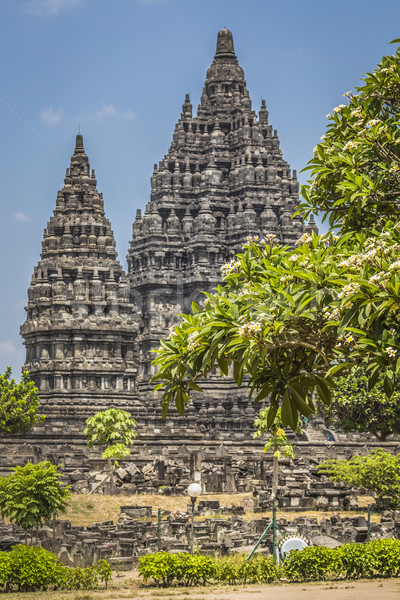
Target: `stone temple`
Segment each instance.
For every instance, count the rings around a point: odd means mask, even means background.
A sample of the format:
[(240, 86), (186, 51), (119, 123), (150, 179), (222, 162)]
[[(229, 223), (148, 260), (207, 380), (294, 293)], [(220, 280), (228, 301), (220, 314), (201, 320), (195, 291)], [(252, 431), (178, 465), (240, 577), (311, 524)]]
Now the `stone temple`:
[(291, 218), (298, 203), (298, 182), (295, 173), (283, 158), (277, 133), (269, 123), (264, 99), (258, 113), (253, 109), (243, 72), (235, 55), (231, 31), (224, 29), (219, 32), (214, 59), (208, 71), (197, 114), (193, 114), (192, 105), (187, 94), (167, 155), (155, 166), (151, 181), (151, 196), (143, 215), (138, 209), (128, 254), (128, 273), (124, 272), (116, 254), (113, 233), (84, 148), (82, 134), (77, 136), (75, 150), (53, 213), (44, 232), (41, 259), (35, 268), (28, 292), (27, 318), (21, 329), (26, 348), (25, 370), (30, 372), (39, 389), (46, 425), (40, 429), (40, 439), (49, 443), (61, 436), (70, 441), (82, 436), (83, 420), (98, 410), (113, 407), (129, 410), (139, 422), (139, 442), (159, 448), (169, 444), (201, 444), (203, 440), (248, 440), (256, 411), (232, 380), (212, 377), (205, 383), (205, 394), (195, 394), (187, 417), (181, 419), (172, 408), (165, 424), (161, 418), (160, 398), (152, 393), (148, 382), (154, 372), (151, 351), (168, 332), (180, 312), (189, 310), (192, 299), (199, 300), (202, 290), (210, 290), (221, 281), (221, 266), (239, 252), (247, 236), (274, 233), (281, 243), (292, 245), (306, 231), (316, 229), (313, 220), (306, 226), (299, 217)]

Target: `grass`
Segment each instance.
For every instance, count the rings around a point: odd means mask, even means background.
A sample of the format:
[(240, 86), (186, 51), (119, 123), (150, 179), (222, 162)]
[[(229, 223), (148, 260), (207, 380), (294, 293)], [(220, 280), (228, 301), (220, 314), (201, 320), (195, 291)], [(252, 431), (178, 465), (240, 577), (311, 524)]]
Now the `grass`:
[[(145, 494), (125, 496), (121, 495), (114, 496), (98, 495), (73, 494), (70, 501), (67, 511), (63, 518), (70, 520), (73, 525), (86, 526), (95, 522), (99, 522), (109, 520), (116, 522), (120, 515), (120, 507), (125, 505), (146, 506), (152, 506), (156, 518), (157, 509), (168, 510), (172, 512), (186, 512), (187, 506), (190, 502), (188, 496), (165, 496), (161, 494)], [(250, 493), (242, 494), (217, 494), (200, 496), (199, 500), (219, 500), (221, 506), (240, 506), (244, 498), (252, 497)]]
[[(151, 506), (153, 509), (153, 520), (157, 519), (157, 509), (168, 510), (172, 512), (186, 512), (188, 503), (188, 496), (164, 496), (160, 494), (144, 495), (117, 496), (73, 494), (64, 518), (69, 519), (74, 526), (86, 526), (96, 522), (100, 522), (110, 520), (117, 523), (122, 505)], [(319, 521), (328, 518), (339, 513), (343, 517), (367, 516), (367, 505), (374, 500), (369, 497), (360, 497), (359, 502), (361, 506), (358, 511), (341, 511), (337, 510), (321, 511), (311, 510), (302, 512), (286, 511), (278, 511), (278, 517), (287, 519), (289, 521), (299, 517), (315, 518)], [(209, 494), (201, 496), (199, 500), (218, 500), (221, 506), (240, 506), (245, 498), (251, 497), (250, 493), (242, 494)], [(272, 511), (268, 511), (260, 513), (253, 513), (247, 512), (243, 517), (247, 520), (252, 520), (272, 517)], [(379, 522), (380, 517), (372, 513), (371, 522)], [(229, 515), (215, 515), (215, 518), (228, 519)], [(204, 516), (197, 516), (195, 521), (204, 520)]]

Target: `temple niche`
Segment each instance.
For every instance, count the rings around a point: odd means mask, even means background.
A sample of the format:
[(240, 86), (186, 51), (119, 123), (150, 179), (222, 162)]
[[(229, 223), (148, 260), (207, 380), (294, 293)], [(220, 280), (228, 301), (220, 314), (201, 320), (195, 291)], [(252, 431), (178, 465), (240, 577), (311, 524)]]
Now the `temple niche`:
[(153, 394), (149, 381), (154, 372), (152, 351), (178, 320), (178, 313), (189, 310), (192, 300), (200, 301), (203, 290), (210, 290), (221, 281), (221, 266), (241, 250), (247, 236), (274, 234), (280, 243), (293, 245), (302, 234), (316, 228), (313, 220), (306, 226), (299, 217), (292, 217), (299, 200), (299, 187), (296, 173), (283, 158), (277, 133), (270, 124), (266, 104), (263, 99), (258, 112), (253, 110), (243, 71), (235, 55), (231, 31), (224, 29), (218, 33), (216, 54), (208, 71), (196, 115), (187, 94), (167, 153), (154, 168), (151, 178), (151, 195), (143, 215), (138, 209), (128, 253), (128, 274), (124, 272), (116, 254), (114, 237), (84, 149), (82, 134), (77, 136), (75, 150), (53, 213), (44, 232), (41, 259), (35, 268), (28, 292), (27, 318), (21, 329), (27, 353), (24, 367), (38, 384), (47, 429), (56, 422), (62, 426), (75, 420), (77, 431), (82, 432), (81, 421), (95, 411), (111, 406), (128, 409), (139, 422), (141, 443), (163, 447), (192, 440), (193, 444), (208, 440), (252, 439), (250, 433), (257, 410), (247, 399), (246, 392), (237, 389), (234, 380), (211, 376), (204, 385), (205, 394), (194, 393), (187, 417), (181, 419), (172, 407), (166, 423), (162, 421), (159, 397)]

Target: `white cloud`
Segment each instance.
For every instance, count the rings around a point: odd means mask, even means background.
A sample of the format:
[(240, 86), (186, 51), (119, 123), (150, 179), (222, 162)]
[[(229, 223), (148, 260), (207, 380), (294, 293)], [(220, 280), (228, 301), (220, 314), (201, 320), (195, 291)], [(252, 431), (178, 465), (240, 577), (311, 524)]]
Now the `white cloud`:
[(23, 348), (17, 348), (13, 340), (11, 338), (6, 340), (0, 341), (0, 360), (4, 361), (4, 360), (8, 358), (11, 360), (20, 359), (24, 357), (24, 353)]
[(13, 213), (12, 213), (15, 219), (20, 222), (27, 222), (31, 220), (31, 217), (27, 214), (21, 211), (13, 211)]
[(79, 118), (80, 122), (87, 120), (93, 120), (93, 119), (101, 121), (112, 118), (116, 118), (128, 120), (135, 118), (135, 114), (133, 111), (129, 110), (122, 111), (110, 103), (111, 104), (105, 104), (100, 108), (95, 109), (93, 113), (88, 116)]
[(36, 16), (56, 16), (62, 12), (70, 10), (82, 4), (82, 0), (25, 0), (20, 8), (22, 12)]
[(97, 109), (94, 114), (94, 117), (99, 120), (118, 115), (118, 111), (115, 106), (111, 104), (103, 105), (102, 109)]
[(52, 126), (56, 124), (60, 121), (62, 113), (62, 109), (56, 110), (54, 110), (51, 106), (47, 108), (46, 108), (41, 111), (40, 116), (41, 120), (46, 124), (50, 126)]

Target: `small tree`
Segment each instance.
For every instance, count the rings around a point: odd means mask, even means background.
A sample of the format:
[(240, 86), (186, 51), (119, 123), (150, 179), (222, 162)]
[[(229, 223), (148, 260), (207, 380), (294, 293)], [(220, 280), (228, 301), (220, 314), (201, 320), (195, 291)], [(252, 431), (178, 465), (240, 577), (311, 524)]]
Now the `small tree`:
[[(282, 425), (281, 414), (279, 409), (272, 424), (269, 423), (268, 416), (271, 411), (271, 406), (260, 411), (259, 416), (254, 420), (254, 425), (258, 428), (253, 437), (257, 439), (266, 433), (272, 434), (264, 447), (264, 452), (273, 451), (273, 464), (272, 481), (271, 500), (275, 502), (277, 494), (278, 482), (279, 460), (283, 455), (294, 460), (294, 454), (293, 445), (288, 442), (287, 435)], [(299, 425), (296, 431), (301, 432)]]
[(24, 467), (18, 466), (6, 477), (0, 477), (0, 511), (2, 517), (7, 517), (25, 530), (25, 543), (28, 529), (31, 529), (31, 539), (34, 526), (38, 528), (45, 520), (49, 520), (55, 511), (60, 512), (65, 512), (70, 495), (69, 486), (61, 487), (60, 478), (64, 476), (58, 472), (59, 467), (45, 461), (37, 464), (27, 463)]
[(362, 365), (354, 368), (348, 376), (336, 378), (336, 388), (332, 390), (333, 401), (330, 407), (324, 407), (326, 421), (336, 427), (340, 427), (345, 433), (355, 431), (362, 433), (372, 433), (379, 441), (385, 441), (389, 435), (400, 433), (400, 381), (395, 381), (394, 392), (390, 398), (386, 396), (383, 386), (385, 377), (381, 375), (373, 389), (368, 389), (368, 378)]
[(0, 374), (0, 432), (7, 434), (12, 434), (23, 433), (44, 420), (45, 416), (38, 416), (39, 402), (38, 390), (35, 386), (34, 382), (30, 381), (28, 372), (26, 370), (22, 375), (22, 380), (17, 384), (14, 379), (11, 379), (11, 367), (7, 367), (4, 375)]
[(84, 433), (87, 438), (87, 446), (90, 448), (97, 444), (105, 449), (102, 453), (102, 458), (107, 459), (109, 467), (109, 474), (90, 492), (92, 493), (109, 479), (112, 481), (113, 473), (118, 464), (116, 460), (121, 460), (129, 454), (137, 435), (134, 429), (138, 423), (125, 411), (111, 408), (97, 413), (92, 417), (86, 420), (86, 426)]
[(351, 487), (355, 487), (373, 495), (379, 508), (383, 505), (385, 497), (389, 499), (389, 504), (391, 508), (398, 508), (400, 505), (400, 455), (395, 456), (380, 448), (370, 452), (368, 456), (354, 456), (349, 459), (327, 460), (318, 466), (318, 472), (327, 475), (331, 481), (344, 483)]

